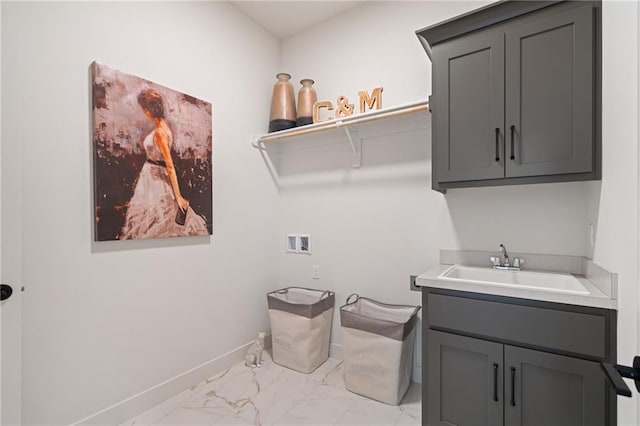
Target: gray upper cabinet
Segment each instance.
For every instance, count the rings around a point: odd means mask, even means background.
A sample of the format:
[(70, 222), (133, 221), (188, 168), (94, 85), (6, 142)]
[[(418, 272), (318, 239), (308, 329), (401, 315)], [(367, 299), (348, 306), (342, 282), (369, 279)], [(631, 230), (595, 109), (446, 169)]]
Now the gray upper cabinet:
[[(437, 170), (439, 181), (444, 182), (500, 178), (504, 177), (504, 138), (504, 35), (500, 32), (486, 32), (472, 37), (465, 37), (434, 47), (434, 101), (437, 105), (431, 107), (439, 112), (433, 114), (434, 122), (433, 127), (435, 134)], [(449, 112), (441, 115), (440, 111)]]
[(511, 177), (591, 172), (593, 159), (593, 9), (588, 5), (539, 19), (528, 20), (506, 28), (506, 122), (509, 159), (506, 163), (506, 176)]
[(444, 191), (448, 188), (596, 179), (600, 179), (600, 56), (598, 2), (500, 2), (471, 13), (416, 32), (433, 61), (431, 106), (433, 117), (433, 188)]

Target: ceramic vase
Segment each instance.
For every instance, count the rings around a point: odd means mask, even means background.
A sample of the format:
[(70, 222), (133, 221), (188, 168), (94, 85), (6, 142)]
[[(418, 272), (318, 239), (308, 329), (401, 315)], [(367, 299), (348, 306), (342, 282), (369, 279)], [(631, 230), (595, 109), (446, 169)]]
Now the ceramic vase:
[(303, 85), (299, 90), (298, 95), (298, 111), (296, 123), (297, 126), (302, 126), (313, 123), (313, 108), (314, 104), (317, 100), (317, 94), (313, 85), (315, 80), (309, 79), (304, 79), (299, 82)]
[(291, 77), (288, 73), (280, 73), (276, 75), (278, 80), (274, 85), (271, 106), (269, 129), (269, 133), (296, 127), (296, 111), (293, 87), (289, 81)]

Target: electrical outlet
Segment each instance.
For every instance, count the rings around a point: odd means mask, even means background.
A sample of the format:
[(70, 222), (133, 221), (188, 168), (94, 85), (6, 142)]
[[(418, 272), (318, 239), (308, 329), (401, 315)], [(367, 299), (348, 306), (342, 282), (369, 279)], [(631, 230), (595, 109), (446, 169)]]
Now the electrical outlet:
[(422, 289), (421, 287), (416, 285), (416, 281), (417, 275), (410, 275), (410, 290), (413, 291), (422, 291)]
[(312, 265), (312, 279), (320, 279), (320, 266), (318, 265)]

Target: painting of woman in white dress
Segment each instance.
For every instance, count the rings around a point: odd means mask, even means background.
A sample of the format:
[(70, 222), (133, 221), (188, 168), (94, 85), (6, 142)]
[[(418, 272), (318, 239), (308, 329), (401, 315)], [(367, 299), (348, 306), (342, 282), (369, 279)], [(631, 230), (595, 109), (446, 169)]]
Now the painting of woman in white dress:
[(212, 147), (211, 104), (140, 78), (93, 63), (93, 92), (96, 216), (95, 233), (97, 241), (210, 235), (212, 231)]

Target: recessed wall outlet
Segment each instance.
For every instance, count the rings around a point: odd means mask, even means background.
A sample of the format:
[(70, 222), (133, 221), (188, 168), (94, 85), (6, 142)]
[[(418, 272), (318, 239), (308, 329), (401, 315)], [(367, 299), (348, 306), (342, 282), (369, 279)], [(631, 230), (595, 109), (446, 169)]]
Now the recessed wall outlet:
[(320, 277), (320, 266), (318, 265), (312, 265), (312, 278), (315, 279), (319, 279)]
[(416, 281), (417, 275), (410, 275), (410, 290), (413, 291), (420, 291), (422, 290), (421, 287), (416, 285)]
[(298, 252), (300, 253), (307, 254), (311, 254), (311, 238), (309, 234), (299, 234), (298, 237)]
[(297, 253), (298, 251), (298, 239), (296, 234), (288, 234), (287, 237), (287, 246), (286, 251), (289, 253)]

